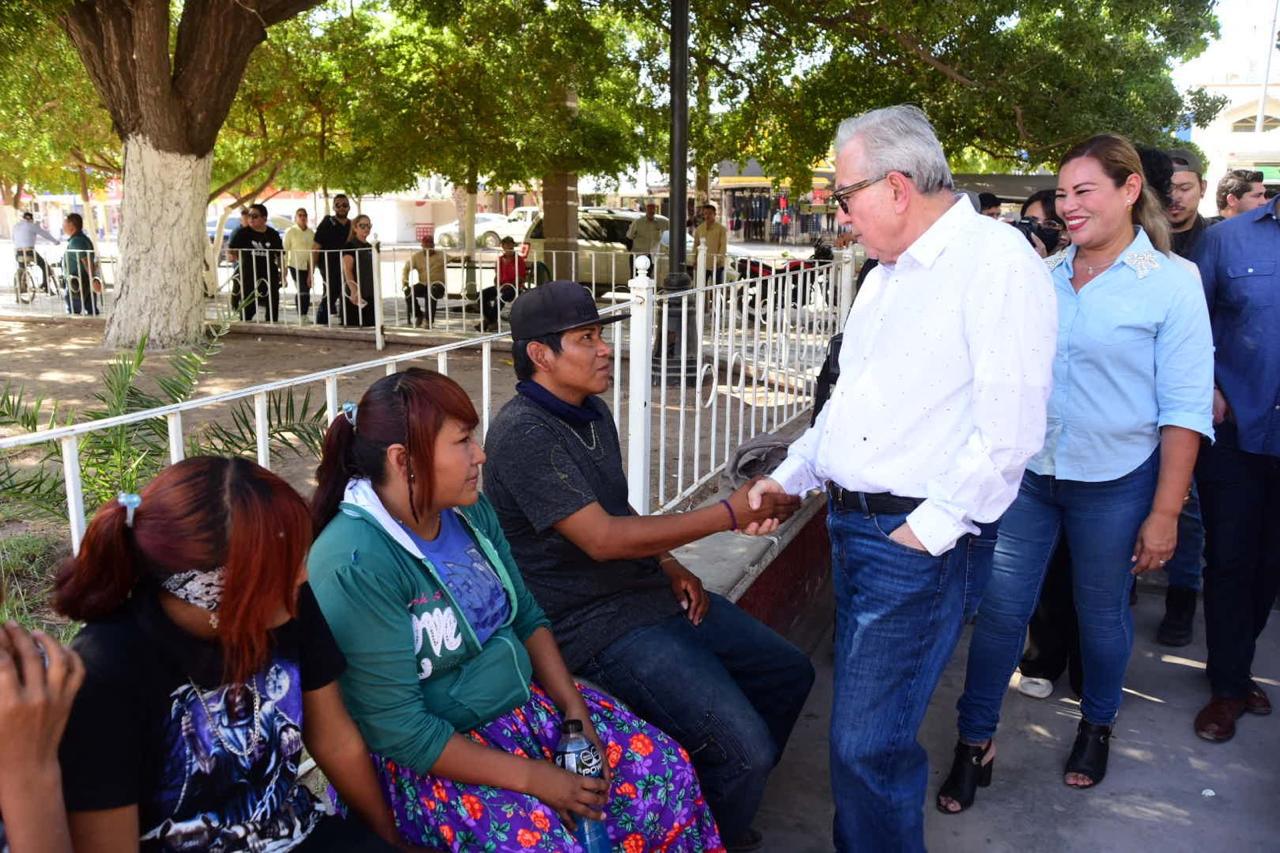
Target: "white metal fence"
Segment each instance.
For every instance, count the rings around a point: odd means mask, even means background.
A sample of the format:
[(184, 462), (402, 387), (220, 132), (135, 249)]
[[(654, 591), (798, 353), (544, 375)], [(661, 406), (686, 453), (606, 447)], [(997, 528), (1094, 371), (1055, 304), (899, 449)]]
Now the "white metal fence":
[[(854, 270), (851, 254), (799, 270), (727, 282), (708, 280), (705, 251), (699, 255), (694, 281), (707, 282), (682, 292), (661, 292), (647, 275), (647, 259), (637, 263), (637, 277), (629, 281), (626, 300), (603, 309), (602, 314), (629, 309), (631, 317), (605, 327), (615, 351), (615, 373), (610, 403), (623, 441), (631, 504), (641, 513), (668, 510), (689, 499), (723, 470), (734, 446), (758, 433), (780, 429), (809, 414), (816, 377), (830, 337), (840, 326), (853, 301)], [(515, 383), (510, 373), (495, 372), (494, 347), (511, 341), (504, 331), (134, 413), (0, 439), (0, 453), (6, 457), (55, 442), (60, 445), (71, 542), (78, 549), (86, 522), (79, 447), (87, 435), (163, 418), (170, 463), (185, 457), (184, 424), (229, 403), (252, 399), (257, 462), (270, 468), (269, 395), (276, 392), (322, 388), (328, 423), (340, 413), (338, 379), (373, 369), (393, 373), (408, 363), (424, 362), (448, 374), (451, 356), (479, 354), (480, 379), (477, 404), (482, 438), (494, 412), (495, 382)]]
[[(649, 262), (650, 277), (661, 285), (670, 270), (666, 249), (651, 253), (618, 251), (585, 241), (577, 251), (546, 250), (539, 244), (524, 247), (511, 259), (496, 251), (479, 250), (470, 259), (460, 250), (435, 249), (429, 257), (419, 247), (374, 244), (366, 248), (290, 252), (272, 247), (236, 250), (224, 245), (207, 289), (207, 316), (260, 324), (323, 325), (366, 331), (377, 349), (383, 349), (385, 331), (418, 328), (461, 334), (504, 331), (508, 307), (520, 290), (555, 278), (580, 281), (602, 304), (626, 302), (638, 258)], [(46, 264), (19, 263), (10, 249), (0, 243), (0, 310), (36, 315), (111, 314), (118, 292), (117, 264), (110, 245), (92, 255), (97, 273), (93, 297), (78, 308), (65, 298), (69, 277), (62, 247), (38, 246), (37, 251)], [(768, 274), (786, 261), (735, 255), (708, 257), (701, 281), (731, 281)]]

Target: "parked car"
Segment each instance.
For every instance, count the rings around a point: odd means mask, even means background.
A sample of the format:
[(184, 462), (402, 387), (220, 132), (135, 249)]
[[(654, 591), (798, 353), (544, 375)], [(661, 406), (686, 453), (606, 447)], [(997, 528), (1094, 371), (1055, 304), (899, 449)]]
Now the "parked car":
[[(500, 249), (502, 237), (510, 237), (518, 243), (523, 239), (534, 219), (540, 212), (537, 207), (527, 206), (514, 209), (510, 214), (483, 212), (476, 214), (475, 222), (476, 246), (485, 249)], [(449, 249), (456, 249), (462, 246), (461, 224), (459, 219), (435, 229), (435, 237), (438, 247)]]
[[(539, 272), (540, 279), (572, 279), (591, 287), (598, 294), (626, 290), (633, 274), (631, 253), (626, 235), (631, 223), (645, 215), (635, 211), (604, 207), (579, 208), (577, 253), (573, 256), (546, 251), (542, 216), (537, 216), (519, 250)], [(665, 235), (649, 274), (658, 282), (664, 281), (669, 271), (669, 231)], [(692, 237), (686, 235), (686, 259), (693, 264)], [(726, 271), (730, 280), (736, 279), (736, 269), (732, 262)], [(667, 217), (657, 216), (657, 221), (669, 225)]]

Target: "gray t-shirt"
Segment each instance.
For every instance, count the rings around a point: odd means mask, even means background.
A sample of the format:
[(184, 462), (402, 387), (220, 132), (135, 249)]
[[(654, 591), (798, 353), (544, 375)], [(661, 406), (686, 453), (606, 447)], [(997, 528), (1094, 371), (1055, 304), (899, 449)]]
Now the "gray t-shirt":
[(493, 504), (524, 579), (549, 618), (569, 669), (578, 670), (607, 645), (629, 632), (682, 612), (655, 558), (598, 562), (553, 529), (555, 524), (595, 501), (613, 516), (631, 515), (617, 432), (606, 405), (594, 396), (584, 403), (604, 416), (585, 427), (574, 427), (519, 393), (492, 420), (486, 438), (485, 494)]

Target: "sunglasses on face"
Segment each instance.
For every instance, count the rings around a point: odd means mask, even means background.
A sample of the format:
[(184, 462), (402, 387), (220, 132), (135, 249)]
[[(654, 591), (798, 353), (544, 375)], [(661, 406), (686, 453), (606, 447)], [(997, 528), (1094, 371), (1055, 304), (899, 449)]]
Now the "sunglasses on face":
[[(831, 197), (845, 214), (849, 215), (848, 199), (854, 194), (875, 184), (887, 178), (890, 173), (887, 172), (879, 177), (862, 180), (836, 189), (832, 192)], [(911, 174), (906, 172), (899, 173), (911, 179)]]

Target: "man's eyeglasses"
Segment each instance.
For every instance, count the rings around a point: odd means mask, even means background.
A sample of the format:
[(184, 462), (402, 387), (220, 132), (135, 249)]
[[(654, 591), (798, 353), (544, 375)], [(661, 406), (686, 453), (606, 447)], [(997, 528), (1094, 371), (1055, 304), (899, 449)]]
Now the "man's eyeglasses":
[[(881, 176), (860, 181), (836, 189), (832, 191), (831, 197), (845, 214), (849, 215), (848, 199), (854, 194), (888, 177), (889, 173), (887, 172)], [(899, 172), (908, 178), (912, 177), (908, 172)]]

